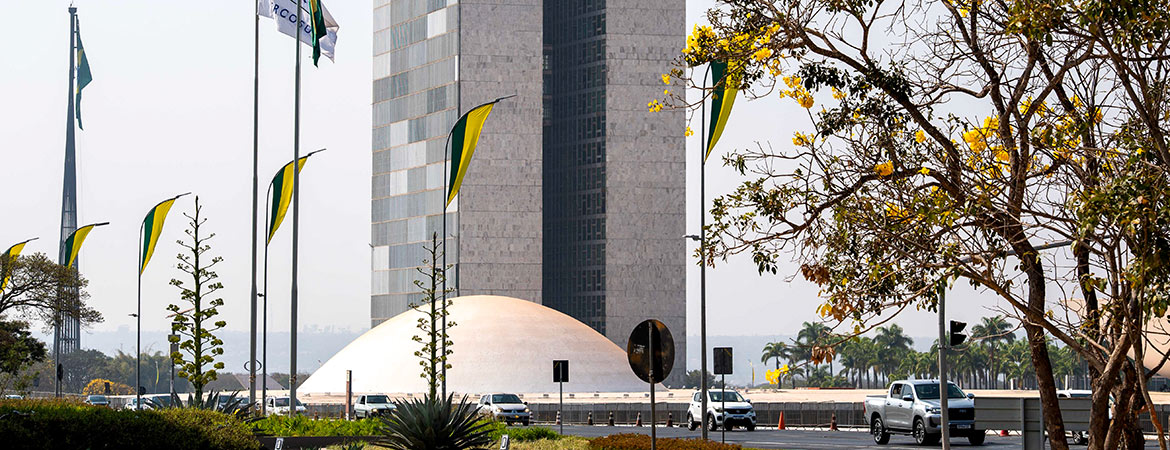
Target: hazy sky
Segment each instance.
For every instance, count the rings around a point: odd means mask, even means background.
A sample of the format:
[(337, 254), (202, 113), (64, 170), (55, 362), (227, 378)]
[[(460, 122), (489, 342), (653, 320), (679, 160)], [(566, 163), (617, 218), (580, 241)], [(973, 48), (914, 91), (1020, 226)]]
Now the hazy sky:
[[(231, 329), (247, 330), (252, 156), (253, 2), (161, 2), (156, 0), (78, 1), (80, 26), (94, 79), (84, 92), (84, 130), (77, 133), (80, 223), (111, 221), (90, 234), (79, 261), (89, 281), (93, 305), (105, 314), (106, 321), (93, 328), (106, 331), (134, 323), (137, 231), (145, 212), (158, 201), (189, 190), (201, 196), (208, 229), (216, 233), (212, 252), (225, 258), (217, 270), (224, 285), (221, 315)], [(300, 276), (301, 326), (365, 329), (369, 325), (371, 73), (371, 1), (333, 0), (327, 5), (340, 25), (336, 61), (313, 68), (304, 48), (301, 151), (326, 147), (330, 150), (312, 159), (302, 173)], [(7, 2), (9, 41), (0, 75), (0, 165), (3, 169), (6, 195), (0, 196), (0, 247), (39, 235), (24, 251), (57, 254), (67, 82), (69, 2), (61, 0)], [(749, 259), (739, 257), (708, 272), (709, 333), (727, 335), (792, 335), (802, 322), (816, 319), (816, 288), (800, 279), (788, 282), (797, 265), (785, 264), (777, 276), (758, 276)], [(260, 175), (262, 193), (277, 168), (292, 159), (294, 40), (277, 32), (273, 23), (261, 18)], [(810, 128), (805, 111), (789, 100), (774, 98), (738, 103), (719, 147), (724, 150), (769, 141), (778, 146), (789, 145), (794, 127)], [(185, 196), (173, 210), (153, 260), (143, 279), (143, 328), (157, 331), (167, 326), (165, 305), (177, 300), (177, 289), (167, 282), (178, 274), (173, 260), (194, 198)], [(288, 330), (290, 222), (286, 222), (270, 249), (270, 329)], [(991, 315), (992, 297), (957, 286), (948, 298), (952, 318)], [(934, 314), (910, 311), (897, 320), (915, 337), (938, 332)], [(708, 197), (729, 191), (739, 180), (729, 169), (708, 167)], [(698, 268), (688, 271), (688, 335), (698, 334)], [(688, 169), (688, 231), (698, 230), (697, 156)], [(688, 2), (688, 27), (701, 18), (711, 2)], [(688, 141), (689, 154), (698, 155), (698, 134)]]

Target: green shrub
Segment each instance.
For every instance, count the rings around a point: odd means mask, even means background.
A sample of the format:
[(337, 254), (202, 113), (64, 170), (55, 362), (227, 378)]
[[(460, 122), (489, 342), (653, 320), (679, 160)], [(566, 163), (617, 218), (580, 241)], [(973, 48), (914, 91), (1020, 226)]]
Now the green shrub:
[(381, 424), (379, 420), (372, 418), (350, 421), (335, 419), (327, 419), (313, 420), (303, 415), (293, 416), (277, 416), (273, 415), (251, 422), (252, 430), (257, 434), (271, 436), (371, 436), (379, 434), (378, 430)]
[[(639, 434), (618, 434), (594, 439), (589, 443), (589, 448), (595, 450), (649, 450), (651, 446), (650, 436)], [(658, 438), (657, 443), (657, 449), (662, 450), (739, 450), (743, 448), (738, 445), (726, 444), (698, 439), (678, 439)]]
[(544, 439), (554, 440), (563, 437), (550, 428), (541, 427), (507, 428), (506, 424), (502, 422), (482, 420), (485, 425), (485, 429), (490, 430), (489, 437), (494, 441), (498, 442), (505, 433), (509, 436), (511, 442), (522, 442), (539, 440)]
[(214, 411), (182, 409), (131, 411), (89, 406), (76, 401), (60, 400), (11, 400), (0, 402), (0, 436), (4, 436), (5, 448), (10, 450), (52, 448), (107, 449), (154, 449), (159, 448), (178, 449), (256, 450), (263, 448), (244, 423), (230, 416)]

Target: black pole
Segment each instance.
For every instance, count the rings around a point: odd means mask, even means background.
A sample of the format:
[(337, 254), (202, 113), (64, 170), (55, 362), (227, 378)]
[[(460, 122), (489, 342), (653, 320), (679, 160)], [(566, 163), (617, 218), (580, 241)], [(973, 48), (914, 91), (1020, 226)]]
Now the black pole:
[(726, 383), (726, 374), (721, 374), (721, 406), (722, 414), (724, 418), (723, 422), (723, 426), (721, 428), (721, 442), (725, 444), (726, 442), (725, 438), (726, 434), (727, 426), (727, 413), (725, 405), (726, 399), (727, 394), (726, 393), (727, 388)]
[(561, 435), (564, 435), (564, 429), (563, 431), (564, 422), (566, 419), (565, 415), (563, 411), (563, 380), (557, 384), (559, 384), (559, 409), (558, 414), (560, 415), (559, 426)]
[(651, 442), (651, 450), (656, 450), (656, 416), (655, 393), (655, 370), (656, 360), (654, 350), (654, 333), (656, 329), (655, 323), (651, 322), (648, 328), (648, 352), (647, 356), (650, 385), (650, 420)]
[(302, 11), (298, 1), (297, 22), (297, 35), (295, 40), (296, 52), (294, 100), (294, 127), (293, 192), (292, 205), (293, 211), (292, 234), (291, 277), (290, 338), (290, 361), (289, 402), (291, 414), (296, 415), (297, 359), (297, 329), (298, 307), (298, 253), (299, 231), (299, 163), (300, 155), (299, 148), (300, 96), (301, 74), (301, 44), (300, 39), (304, 21), (300, 20)]
[[(442, 396), (446, 398), (446, 331), (447, 326), (446, 313), (446, 298), (447, 290), (446, 285), (447, 279), (446, 275), (447, 263), (446, 259), (448, 234), (447, 229), (447, 201), (449, 181), (447, 181), (442, 189), (441, 202), (442, 207), (441, 212), (442, 231), (444, 238), (442, 245), (443, 258), (442, 265), (444, 272), (442, 287), (442, 296), (443, 302), (442, 311), (443, 315), (442, 320), (442, 330), (443, 334), (442, 351), (443, 356), (442, 379)], [(444, 152), (444, 179), (449, 176), (448, 164), (451, 153), (450, 143), (451, 135), (449, 131)], [(457, 103), (457, 123), (458, 121), (458, 113), (461, 108)]]
[(136, 410), (141, 410), (141, 386), (142, 386), (140, 374), (141, 364), (141, 323), (142, 319), (141, 306), (141, 290), (142, 268), (142, 248), (145, 220), (140, 226), (138, 251), (139, 257), (137, 271), (137, 307), (136, 320), (137, 324), (136, 349), (136, 384), (135, 388), (136, 402)]
[[(700, 299), (701, 381), (702, 427), (701, 436), (704, 441), (709, 438), (708, 427), (708, 394), (709, 388), (706, 377), (708, 364), (707, 347), (706, 308), (706, 275), (705, 252), (705, 213), (704, 209), (705, 197), (705, 173), (706, 147), (706, 114), (705, 110), (706, 100), (702, 99), (702, 103), (700, 139), (701, 144), (700, 153), (700, 197), (699, 201), (700, 223), (699, 241), (700, 245), (700, 264), (701, 268), (700, 279), (701, 286)], [(706, 86), (709, 73), (710, 65), (704, 73), (704, 79), (703, 86)]]
[(266, 195), (265, 220), (265, 238), (263, 260), (262, 326), (261, 337), (262, 341), (261, 372), (261, 414), (266, 416), (267, 384), (267, 301), (269, 296), (268, 283), (268, 258), (269, 238), (271, 235), (271, 225), (267, 212), (270, 211), (271, 191), (271, 183)]
[[(62, 217), (59, 253), (59, 264), (66, 264), (68, 256), (65, 254), (64, 243), (67, 238), (76, 228), (76, 178), (74, 114), (74, 95), (76, 60), (77, 7), (69, 6), (68, 11), (70, 15), (69, 48), (69, 58), (67, 100), (67, 120), (63, 195), (62, 206)], [(66, 318), (62, 307), (64, 302), (59, 301), (54, 324), (54, 370), (61, 368), (60, 357), (60, 348), (62, 344), (62, 324)], [(55, 396), (60, 397), (62, 393), (61, 379), (57, 378), (55, 382)], [(58, 300), (63, 299), (68, 293), (62, 291)]]
[(259, 15), (253, 9), (254, 21), (254, 67), (253, 142), (252, 218), (250, 231), (251, 239), (251, 273), (250, 322), (249, 396), (249, 402), (254, 404), (256, 400), (256, 372), (257, 350), (257, 267), (258, 187), (258, 95), (259, 81), (258, 74), (259, 52)]

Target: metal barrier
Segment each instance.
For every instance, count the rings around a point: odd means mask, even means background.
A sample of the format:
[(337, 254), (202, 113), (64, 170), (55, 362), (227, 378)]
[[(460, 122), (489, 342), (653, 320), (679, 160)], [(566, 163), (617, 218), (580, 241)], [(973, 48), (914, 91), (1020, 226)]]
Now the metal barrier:
[[(758, 402), (753, 404), (757, 417), (758, 426), (775, 427), (782, 411), (785, 416), (786, 425), (790, 427), (829, 427), (835, 413), (837, 417), (838, 425), (842, 427), (867, 427), (861, 403), (831, 403), (789, 402), (767, 403)], [(562, 419), (567, 424), (586, 424), (591, 412), (597, 424), (597, 418), (607, 418), (612, 411), (615, 424), (634, 424), (640, 412), (647, 423), (650, 415), (649, 402), (644, 403), (609, 403), (565, 404)], [(688, 404), (659, 402), (656, 406), (656, 422), (663, 425), (671, 414), (678, 426), (686, 426)], [(535, 422), (555, 422), (558, 409), (558, 404), (540, 403), (529, 404)]]

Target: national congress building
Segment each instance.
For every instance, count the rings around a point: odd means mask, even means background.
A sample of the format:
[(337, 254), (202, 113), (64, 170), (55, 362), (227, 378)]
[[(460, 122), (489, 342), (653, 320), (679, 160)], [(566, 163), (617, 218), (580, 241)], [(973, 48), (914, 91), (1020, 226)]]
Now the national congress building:
[(661, 77), (685, 41), (685, 0), (374, 0), (373, 25), (372, 244), (371, 322), (374, 326), (402, 312), (422, 297), (415, 285), (432, 233), (441, 233), (446, 135), (462, 112), (499, 97), (516, 95), (496, 105), (487, 123), (455, 204), (447, 211), (447, 262), (457, 265), (459, 295), (491, 294), (527, 299), (564, 312), (602, 333), (623, 348), (632, 328), (647, 317), (665, 321), (676, 338), (675, 376), (685, 372), (685, 170), (684, 117), (682, 111), (647, 112), (647, 102), (663, 95)]

